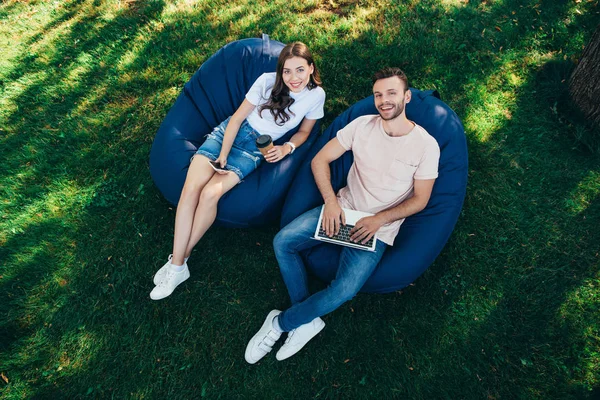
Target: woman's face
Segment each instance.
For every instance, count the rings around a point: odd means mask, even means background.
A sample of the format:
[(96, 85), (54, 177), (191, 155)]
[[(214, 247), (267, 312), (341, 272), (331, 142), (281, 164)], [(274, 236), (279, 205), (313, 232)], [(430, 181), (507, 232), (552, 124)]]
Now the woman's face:
[(287, 59), (284, 64), (282, 74), (282, 78), (286, 86), (293, 92), (297, 93), (302, 91), (310, 81), (310, 76), (314, 70), (314, 65), (309, 65), (305, 59), (301, 57), (294, 56), (294, 57)]

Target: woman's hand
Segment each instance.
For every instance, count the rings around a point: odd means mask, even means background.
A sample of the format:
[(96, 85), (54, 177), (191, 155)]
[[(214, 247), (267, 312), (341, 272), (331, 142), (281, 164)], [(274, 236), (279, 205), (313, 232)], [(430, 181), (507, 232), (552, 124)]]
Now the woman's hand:
[[(221, 168), (225, 168), (225, 167), (227, 164), (227, 156), (222, 154), (220, 154), (218, 158), (214, 161), (221, 166)], [(215, 171), (218, 173), (224, 175), (222, 174), (227, 174), (228, 171)]]
[(291, 150), (290, 146), (282, 145), (284, 146), (273, 146), (273, 148), (267, 152), (265, 156), (265, 160), (268, 162), (272, 163), (280, 161), (282, 159), (291, 152)]

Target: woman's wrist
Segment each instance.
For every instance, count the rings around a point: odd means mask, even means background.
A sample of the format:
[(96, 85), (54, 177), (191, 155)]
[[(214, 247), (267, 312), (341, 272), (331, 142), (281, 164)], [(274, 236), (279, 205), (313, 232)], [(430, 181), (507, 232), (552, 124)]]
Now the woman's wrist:
[(293, 143), (288, 141), (289, 142), (285, 142), (284, 145), (288, 145), (287, 146), (289, 150), (287, 154), (288, 155), (292, 154), (295, 151), (296, 147)]

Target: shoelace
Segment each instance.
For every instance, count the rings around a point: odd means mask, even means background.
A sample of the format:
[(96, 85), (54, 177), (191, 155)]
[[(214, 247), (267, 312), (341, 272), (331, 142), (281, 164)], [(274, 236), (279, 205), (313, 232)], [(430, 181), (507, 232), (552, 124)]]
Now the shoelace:
[(163, 277), (159, 282), (157, 286), (164, 287), (165, 287), (170, 279), (174, 274), (174, 273), (172, 270), (168, 269), (166, 273)]

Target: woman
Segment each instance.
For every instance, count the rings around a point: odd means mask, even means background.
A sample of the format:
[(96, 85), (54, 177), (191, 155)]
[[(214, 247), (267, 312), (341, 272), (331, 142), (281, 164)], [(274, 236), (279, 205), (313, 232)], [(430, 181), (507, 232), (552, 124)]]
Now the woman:
[(271, 136), (274, 142), (300, 123), (299, 131), (285, 144), (273, 147), (263, 158), (268, 162), (275, 163), (289, 155), (306, 141), (316, 121), (323, 116), (325, 93), (321, 87), (320, 77), (310, 52), (305, 44), (297, 42), (286, 45), (279, 55), (276, 72), (263, 74), (254, 83), (237, 111), (214, 129), (192, 159), (177, 208), (173, 249), (168, 261), (154, 276), (155, 287), (149, 295), (155, 301), (169, 296), (179, 284), (190, 277), (187, 261), (193, 248), (216, 219), (218, 201), (224, 194), (238, 184), (262, 162), (263, 157), (256, 145), (256, 138), (262, 134)]

